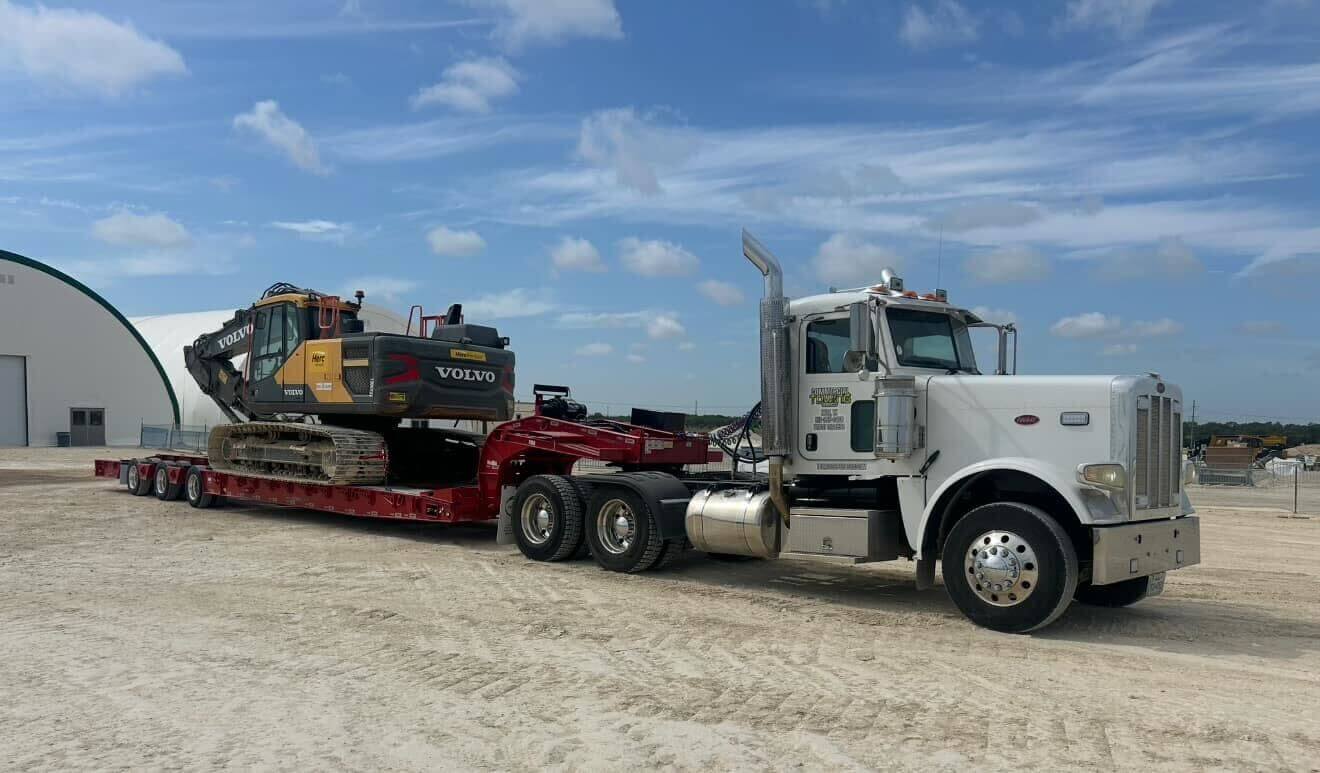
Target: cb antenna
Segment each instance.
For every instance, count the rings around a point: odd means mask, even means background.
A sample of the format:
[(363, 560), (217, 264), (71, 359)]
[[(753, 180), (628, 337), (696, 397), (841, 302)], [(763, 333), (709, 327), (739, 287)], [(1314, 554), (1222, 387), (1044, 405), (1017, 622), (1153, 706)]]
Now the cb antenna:
[(937, 255), (937, 276), (936, 287), (942, 286), (941, 282), (942, 268), (942, 241), (943, 225), (941, 221), (939, 228), (939, 233)]

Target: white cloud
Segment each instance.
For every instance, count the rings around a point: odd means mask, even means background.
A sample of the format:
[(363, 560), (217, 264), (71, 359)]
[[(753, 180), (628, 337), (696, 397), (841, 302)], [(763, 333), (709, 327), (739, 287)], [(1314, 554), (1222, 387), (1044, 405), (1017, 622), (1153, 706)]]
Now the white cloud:
[(576, 349), (577, 356), (592, 357), (606, 356), (613, 353), (614, 349), (611, 344), (600, 342), (592, 342), (584, 345)]
[(330, 170), (321, 161), (317, 147), (310, 135), (301, 125), (282, 112), (277, 102), (272, 99), (256, 102), (251, 111), (237, 115), (233, 120), (234, 127), (251, 132), (281, 151), (299, 168), (320, 175), (328, 174)]
[(508, 48), (517, 49), (536, 43), (557, 43), (576, 38), (619, 39), (623, 37), (622, 22), (613, 0), (468, 0), (474, 5), (493, 8), (502, 12), (503, 17), (495, 30), (495, 34)]
[(486, 113), (490, 111), (492, 101), (516, 94), (519, 90), (520, 73), (503, 57), (479, 57), (456, 63), (445, 69), (439, 82), (418, 91), (411, 99), (411, 104), (414, 109), (435, 105), (444, 105), (463, 112)]
[(1012, 202), (993, 201), (977, 202), (959, 206), (932, 223), (932, 227), (941, 227), (950, 231), (961, 232), (990, 227), (1009, 227), (1025, 225), (1042, 219), (1043, 213), (1037, 208)]
[(1153, 321), (1142, 321), (1134, 322), (1124, 333), (1133, 337), (1151, 337), (1176, 335), (1184, 331), (1184, 326), (1180, 323), (1168, 318), (1163, 318)]
[(1116, 343), (1110, 344), (1103, 347), (1101, 354), (1105, 356), (1124, 356), (1133, 354), (1138, 350), (1138, 346), (1133, 343)]
[(380, 299), (390, 303), (395, 303), (406, 298), (406, 296), (418, 287), (419, 283), (414, 280), (402, 278), (385, 276), (365, 276), (349, 280), (344, 283), (345, 287), (344, 296), (351, 297), (356, 290), (362, 290), (365, 294), (367, 299)]
[(626, 269), (637, 274), (649, 277), (678, 276), (690, 274), (697, 269), (699, 262), (697, 257), (679, 245), (663, 240), (641, 240), (635, 237), (628, 237), (619, 241), (620, 260)]
[(680, 132), (657, 126), (652, 115), (638, 115), (633, 108), (619, 108), (599, 111), (584, 118), (581, 124), (577, 149), (578, 156), (594, 166), (612, 171), (617, 185), (651, 196), (662, 192), (656, 168), (676, 165), (688, 158), (694, 150), (692, 139)]
[(437, 226), (427, 232), (426, 239), (431, 249), (437, 256), (468, 257), (481, 253), (486, 248), (486, 241), (474, 230), (456, 230), (443, 226)]
[(935, 0), (927, 11), (920, 3), (908, 6), (899, 34), (900, 39), (912, 49), (926, 49), (938, 46), (970, 42), (978, 38), (979, 21), (963, 6), (955, 0)]
[(647, 334), (650, 338), (658, 340), (676, 338), (686, 335), (686, 329), (675, 316), (664, 314), (651, 317), (646, 323)]
[(170, 46), (141, 34), (129, 23), (118, 23), (94, 12), (43, 6), (28, 7), (5, 0), (0, 0), (0, 70), (15, 70), (38, 80), (115, 97), (153, 78), (187, 74), (187, 68), (181, 55)]
[(561, 315), (556, 323), (559, 327), (575, 329), (596, 328), (639, 328), (644, 327), (649, 319), (659, 313), (652, 311), (633, 311), (629, 312), (569, 312)]
[(984, 321), (996, 324), (1003, 324), (1016, 323), (1018, 319), (1016, 313), (1010, 310), (1003, 309), (984, 306), (977, 306), (970, 309), (971, 312)]
[(1181, 278), (1200, 273), (1205, 269), (1201, 262), (1181, 239), (1175, 238), (1162, 239), (1155, 251), (1143, 251), (1125, 250), (1103, 257), (1097, 264), (1093, 274), (1099, 280), (1116, 281), (1148, 277)]
[(646, 362), (645, 357), (639, 354), (635, 353), (631, 353), (626, 356), (626, 360), (630, 363), (635, 364), (640, 364)]
[(684, 351), (692, 351), (696, 350), (697, 346), (694, 341), (682, 341), (678, 346), (679, 350)]
[(1088, 312), (1076, 316), (1063, 318), (1059, 320), (1051, 327), (1050, 332), (1054, 335), (1067, 338), (1092, 338), (1112, 336), (1118, 334), (1121, 329), (1121, 319), (1117, 317), (1111, 317), (1099, 312)]
[(1091, 312), (1060, 319), (1051, 327), (1050, 332), (1054, 335), (1067, 338), (1143, 338), (1173, 336), (1183, 332), (1185, 326), (1174, 320), (1165, 318), (1149, 321), (1135, 321), (1125, 327), (1119, 317), (1106, 315), (1099, 312)]
[(698, 291), (709, 300), (721, 306), (735, 306), (744, 302), (744, 294), (740, 288), (730, 283), (712, 279), (703, 281), (698, 284)]
[(551, 258), (554, 268), (561, 271), (605, 272), (607, 269), (597, 248), (589, 241), (585, 239), (564, 236), (556, 246), (551, 249)]
[(485, 320), (491, 320), (540, 316), (554, 311), (558, 305), (547, 291), (522, 288), (515, 288), (504, 292), (486, 294), (463, 303), (465, 317), (483, 325)]
[(964, 270), (973, 280), (984, 283), (1001, 283), (1044, 280), (1051, 274), (1051, 263), (1046, 256), (1029, 247), (1023, 246), (1003, 247), (992, 252), (973, 256), (967, 259), (964, 264)]
[(93, 223), (93, 235), (103, 242), (123, 246), (173, 248), (184, 246), (191, 242), (191, 236), (183, 225), (161, 213), (142, 215), (121, 211)]
[(1128, 38), (1136, 36), (1144, 29), (1151, 14), (1156, 7), (1163, 4), (1166, 0), (1071, 0), (1068, 5), (1062, 23), (1066, 28), (1094, 28), (1107, 29), (1121, 37)]
[(324, 241), (342, 244), (352, 232), (351, 224), (318, 219), (302, 221), (272, 221), (269, 226), (294, 233), (303, 238), (316, 241)]
[(813, 260), (814, 269), (820, 280), (832, 285), (853, 286), (879, 282), (882, 269), (888, 267), (897, 269), (903, 263), (900, 257), (887, 248), (861, 240), (857, 237), (843, 233), (836, 233), (822, 244)]

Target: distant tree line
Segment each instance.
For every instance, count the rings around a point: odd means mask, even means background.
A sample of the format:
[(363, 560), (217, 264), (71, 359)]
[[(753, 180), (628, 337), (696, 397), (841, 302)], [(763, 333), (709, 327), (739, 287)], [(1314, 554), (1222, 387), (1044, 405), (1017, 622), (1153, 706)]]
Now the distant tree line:
[(1193, 447), (1200, 443), (1208, 442), (1211, 436), (1242, 435), (1262, 436), (1277, 435), (1287, 436), (1288, 447), (1304, 444), (1320, 443), (1320, 423), (1299, 424), (1272, 422), (1212, 422), (1198, 421), (1193, 428), (1190, 422), (1184, 423), (1184, 440)]

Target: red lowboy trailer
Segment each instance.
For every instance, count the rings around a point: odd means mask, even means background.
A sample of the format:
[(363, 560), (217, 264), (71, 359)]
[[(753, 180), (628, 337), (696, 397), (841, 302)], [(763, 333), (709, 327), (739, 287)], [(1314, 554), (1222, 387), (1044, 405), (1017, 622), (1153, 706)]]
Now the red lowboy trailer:
[[(468, 437), (478, 452), (466, 458), (468, 469), (441, 469), (444, 479), (464, 481), (455, 485), (420, 486), (315, 484), (211, 469), (205, 456), (172, 452), (157, 453), (145, 458), (95, 461), (96, 476), (116, 479), (135, 495), (153, 494), (163, 500), (186, 498), (193, 507), (208, 508), (223, 498), (250, 503), (292, 507), (365, 517), (459, 523), (494, 521), (513, 500), (533, 498), (548, 542), (572, 541), (555, 516), (566, 508), (585, 508), (592, 491), (597, 487), (632, 496), (649, 517), (662, 544), (682, 540), (682, 511), (690, 494), (686, 485), (673, 475), (687, 465), (720, 462), (723, 454), (710, 450), (707, 435), (669, 431), (610, 420), (576, 421), (541, 415), (539, 399), (536, 415), (500, 424), (484, 438)], [(601, 474), (571, 475), (578, 461), (605, 462), (620, 471)], [(458, 433), (436, 432), (436, 443), (452, 442)]]

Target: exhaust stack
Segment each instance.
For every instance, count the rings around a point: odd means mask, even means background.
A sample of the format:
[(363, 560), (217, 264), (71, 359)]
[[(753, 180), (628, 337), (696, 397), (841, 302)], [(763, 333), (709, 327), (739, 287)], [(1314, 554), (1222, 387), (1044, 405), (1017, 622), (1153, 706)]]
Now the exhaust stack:
[(744, 229), (742, 235), (744, 256), (765, 276), (765, 291), (760, 306), (760, 345), (762, 442), (764, 452), (769, 458), (770, 496), (786, 526), (788, 522), (788, 505), (783, 490), (783, 462), (789, 451), (791, 432), (789, 418), (789, 380), (790, 366), (786, 325), (787, 303), (783, 293), (783, 272), (777, 259), (754, 237)]

